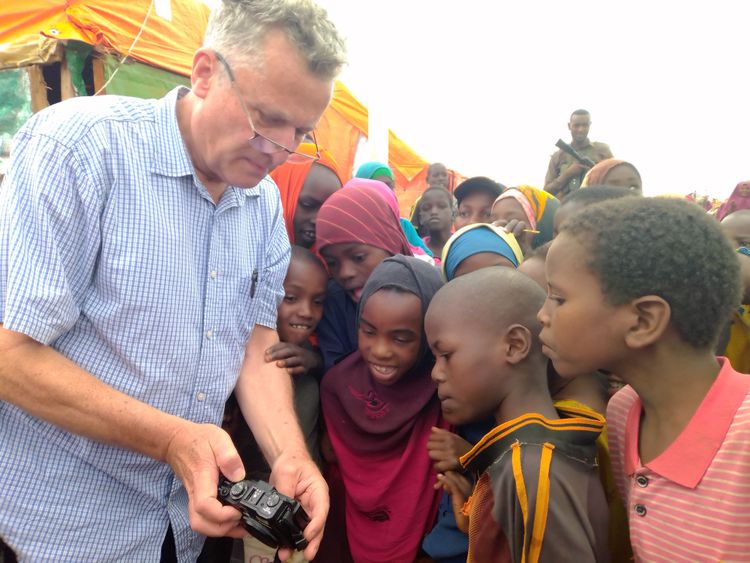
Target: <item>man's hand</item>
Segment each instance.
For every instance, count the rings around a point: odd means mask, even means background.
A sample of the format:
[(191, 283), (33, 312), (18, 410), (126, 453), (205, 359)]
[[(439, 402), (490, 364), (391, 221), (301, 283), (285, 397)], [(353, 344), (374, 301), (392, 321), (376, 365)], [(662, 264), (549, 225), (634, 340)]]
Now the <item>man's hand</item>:
[[(312, 560), (317, 552), (322, 538), (325, 523), (329, 508), (329, 500), (328, 487), (319, 470), (306, 451), (283, 451), (277, 458), (272, 466), (271, 483), (280, 493), (297, 499), (310, 517), (310, 522), (304, 531), (305, 538), (309, 541), (309, 545), (304, 551), (305, 560)], [(291, 550), (282, 548), (279, 552), (279, 558), (284, 562), (291, 554)]]
[(465, 533), (468, 533), (469, 521), (468, 517), (463, 512), (463, 508), (467, 500), (471, 495), (473, 487), (469, 480), (454, 471), (448, 471), (443, 474), (438, 474), (435, 489), (442, 489), (448, 493), (451, 497), (451, 502), (456, 522), (458, 529)]
[(197, 532), (211, 537), (228, 537), (240, 538), (248, 534), (240, 523), (240, 513), (232, 507), (222, 505), (217, 498), (218, 481), (220, 472), (232, 481), (239, 481), (245, 478), (245, 469), (229, 435), (217, 426), (185, 421), (172, 436), (166, 449), (165, 460), (172, 468), (187, 490), (189, 501), (188, 509), (191, 528)]
[(443, 473), (449, 471), (460, 471), (461, 469), (458, 459), (472, 448), (471, 444), (459, 436), (444, 429), (433, 427), (427, 443), (428, 455), (435, 462), (433, 466), (438, 473)]
[(279, 342), (268, 348), (265, 352), (265, 362), (276, 362), (276, 366), (287, 370), (290, 375), (301, 375), (318, 368), (322, 367), (322, 360), (320, 354), (297, 345), (283, 342)]
[(566, 169), (561, 175), (563, 177), (568, 181), (575, 177), (580, 176), (590, 169), (579, 162), (575, 161), (571, 166)]

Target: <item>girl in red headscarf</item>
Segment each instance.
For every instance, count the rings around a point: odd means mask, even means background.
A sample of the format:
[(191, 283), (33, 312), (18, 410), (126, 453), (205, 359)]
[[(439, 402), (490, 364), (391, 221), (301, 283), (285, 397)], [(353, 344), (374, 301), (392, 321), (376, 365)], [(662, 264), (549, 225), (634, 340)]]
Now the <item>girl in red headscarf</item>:
[[(319, 160), (302, 163), (285, 163), (269, 173), (279, 188), (286, 227), (291, 244), (311, 248), (316, 244), (316, 219), (321, 206), (333, 193), (342, 187), (342, 182), (338, 167), (331, 153), (321, 148)], [(316, 146), (310, 142), (299, 146), (297, 152), (314, 155)]]
[(322, 319), (318, 327), (318, 341), (326, 370), (357, 348), (356, 319), (356, 308), (364, 286), (376, 266), (387, 257), (398, 254), (413, 255), (397, 218), (382, 195), (375, 189), (369, 186), (363, 186), (356, 189), (342, 189), (331, 196), (323, 205), (318, 214), (316, 227), (317, 247), (333, 278), (329, 285)]

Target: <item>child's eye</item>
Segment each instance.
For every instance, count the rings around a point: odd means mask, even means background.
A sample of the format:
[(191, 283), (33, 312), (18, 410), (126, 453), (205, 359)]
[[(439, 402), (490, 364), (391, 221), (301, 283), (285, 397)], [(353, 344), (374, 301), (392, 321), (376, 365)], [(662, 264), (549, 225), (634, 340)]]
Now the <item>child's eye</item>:
[(406, 337), (394, 337), (394, 342), (398, 343), (399, 344), (411, 344), (413, 341), (413, 339)]
[(559, 306), (564, 304), (566, 300), (562, 298), (554, 295), (548, 295), (548, 299), (554, 303)]
[(459, 216), (464, 217), (469, 217), (469, 212), (465, 211), (461, 211), (460, 213), (459, 211)]
[(441, 353), (443, 354), (438, 354), (438, 357), (442, 358), (446, 361), (449, 361), (452, 355), (452, 353)]
[(325, 302), (325, 301), (324, 297), (323, 299), (318, 299), (314, 300), (314, 304), (319, 306), (323, 306)]
[(294, 303), (297, 301), (297, 297), (293, 295), (285, 295), (284, 297), (284, 301), (287, 303)]
[(375, 334), (374, 330), (361, 326), (359, 327), (359, 331), (366, 335), (371, 336)]
[(356, 263), (360, 263), (365, 261), (367, 255), (363, 253), (361, 254), (356, 254), (352, 256), (352, 260)]

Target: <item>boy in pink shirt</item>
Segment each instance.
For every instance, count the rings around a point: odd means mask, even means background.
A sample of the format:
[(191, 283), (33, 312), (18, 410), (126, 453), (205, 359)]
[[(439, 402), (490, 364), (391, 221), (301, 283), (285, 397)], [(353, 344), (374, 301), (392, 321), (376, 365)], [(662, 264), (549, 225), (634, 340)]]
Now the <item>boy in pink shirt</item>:
[(715, 359), (713, 351), (720, 331), (740, 301), (739, 268), (732, 247), (714, 220), (693, 204), (679, 200), (628, 198), (591, 206), (567, 219), (549, 251), (546, 268), (549, 295), (539, 314), (544, 351), (562, 377), (605, 368), (629, 384), (610, 401), (607, 414), (613, 469), (628, 512), (631, 541), (636, 561), (692, 561), (747, 560), (750, 552), (750, 377), (736, 372), (724, 358)]

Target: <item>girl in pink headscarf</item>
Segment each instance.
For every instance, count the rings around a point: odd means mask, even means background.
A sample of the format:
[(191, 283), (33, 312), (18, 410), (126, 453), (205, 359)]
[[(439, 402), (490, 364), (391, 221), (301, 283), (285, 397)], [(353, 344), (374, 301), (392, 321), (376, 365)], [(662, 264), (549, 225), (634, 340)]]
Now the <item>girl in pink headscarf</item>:
[(723, 220), (726, 216), (736, 211), (743, 209), (750, 209), (750, 181), (739, 182), (729, 197), (721, 206), (718, 211), (716, 216), (719, 221)]
[[(423, 246), (419, 246), (412, 244), (412, 238), (406, 228), (410, 229), (414, 232), (414, 228), (410, 221), (401, 218), (399, 204), (394, 191), (387, 186), (384, 182), (377, 180), (373, 180), (355, 177), (348, 181), (343, 188), (353, 188), (370, 187), (375, 189), (379, 192), (393, 212), (396, 218), (398, 219), (413, 255), (418, 258), (435, 266), (435, 262), (432, 257)], [(414, 236), (419, 240), (418, 236), (415, 231)]]

